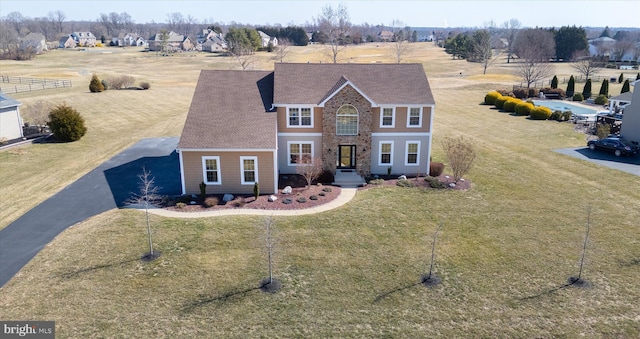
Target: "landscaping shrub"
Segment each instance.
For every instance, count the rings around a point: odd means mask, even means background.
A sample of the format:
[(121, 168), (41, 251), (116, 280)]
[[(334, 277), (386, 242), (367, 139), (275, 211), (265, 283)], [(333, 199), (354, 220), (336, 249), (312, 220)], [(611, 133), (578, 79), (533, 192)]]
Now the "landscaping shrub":
[(540, 106), (533, 108), (530, 115), (532, 120), (545, 120), (549, 119), (552, 113), (550, 109), (546, 107)]
[(204, 201), (204, 206), (209, 207), (211, 207), (215, 206), (219, 204), (219, 199), (216, 197), (207, 197)]
[(558, 110), (554, 110), (549, 118), (549, 120), (553, 120), (560, 121), (560, 120), (562, 117), (562, 112)]
[(622, 83), (624, 79), (624, 75), (625, 74), (621, 73), (618, 79), (618, 83)]
[(555, 74), (551, 82), (551, 88), (553, 89), (557, 89), (558, 85), (558, 79), (556, 75)]
[(587, 79), (587, 82), (586, 82), (582, 92), (584, 99), (587, 99), (591, 97), (592, 95), (592, 86), (591, 79)]
[(502, 96), (499, 92), (495, 91), (491, 91), (485, 95), (484, 103), (488, 105), (494, 105), (496, 99)]
[(260, 183), (256, 182), (255, 181), (253, 189), (254, 197), (257, 200), (260, 195), (260, 191), (259, 184)]
[(105, 90), (105, 89), (102, 83), (98, 78), (96, 74), (93, 74), (90, 81), (89, 88), (91, 93), (101, 92)]
[(605, 95), (601, 94), (594, 100), (594, 103), (600, 105), (604, 105), (608, 103), (608, 99)]
[(575, 91), (575, 80), (573, 76), (574, 75), (571, 75), (567, 85), (566, 95), (567, 97), (571, 97), (574, 95)]
[(325, 192), (319, 192), (318, 195), (323, 197), (327, 195), (326, 194)]
[(332, 188), (330, 187), (325, 187), (321, 190), (324, 192), (332, 192)]
[(494, 106), (499, 109), (503, 109), (503, 107), (504, 103), (511, 97), (505, 96), (501, 96), (495, 100)]
[(425, 179), (423, 179), (429, 183), (429, 187), (434, 188), (440, 189), (445, 188), (445, 185), (438, 180), (438, 178), (429, 176), (430, 177), (425, 177)]
[(318, 197), (316, 195), (312, 195), (308, 198), (311, 200), (315, 200), (313, 201), (318, 200)]
[(514, 89), (513, 92), (515, 98), (522, 99), (526, 99), (528, 96), (529, 91), (527, 89), (521, 88), (523, 89)]
[(596, 135), (600, 140), (606, 138), (610, 133), (610, 125), (608, 124), (601, 124), (597, 126), (596, 131)]
[(609, 91), (609, 81), (606, 79), (604, 79), (601, 85), (600, 92), (599, 90), (599, 95), (603, 95), (606, 97), (608, 97)]
[(78, 140), (85, 135), (87, 130), (84, 119), (82, 117), (76, 110), (69, 106), (63, 105), (56, 106), (49, 114), (49, 120), (48, 124), (51, 131), (58, 140), (63, 141), (74, 141)]
[(515, 107), (517, 104), (522, 102), (520, 99), (512, 98), (508, 100), (503, 104), (503, 110), (507, 112), (515, 112)]
[(532, 103), (528, 102), (519, 102), (515, 107), (515, 111), (516, 115), (522, 116), (526, 116), (530, 115), (531, 111), (535, 107)]
[(176, 208), (181, 209), (185, 207), (186, 207), (186, 203), (182, 202), (178, 202), (175, 204)]
[(334, 182), (334, 176), (332, 172), (328, 170), (324, 170), (316, 180), (319, 183), (330, 184)]
[(135, 78), (132, 76), (125, 75), (121, 75), (119, 76), (113, 77), (108, 80), (108, 82), (109, 88), (116, 89), (121, 89), (131, 87), (135, 82)]
[(377, 179), (373, 179), (369, 181), (370, 184), (375, 185), (382, 185), (384, 183), (384, 179), (379, 178)]
[(306, 198), (302, 197), (298, 197), (300, 198), (297, 198), (297, 202), (300, 203), (305, 203), (307, 202)]
[(102, 81), (101, 79), (101, 83), (103, 86), (105, 91), (108, 90), (108, 85), (107, 81), (103, 79)]
[(626, 80), (625, 80), (620, 93), (622, 94), (630, 91), (630, 84), (628, 79)]
[(399, 179), (396, 184), (397, 186), (402, 187), (413, 187), (415, 186), (413, 182), (407, 179)]
[(562, 114), (562, 121), (568, 121), (570, 120), (572, 116), (572, 112), (570, 111), (564, 111)]
[(580, 93), (575, 93), (573, 96), (573, 101), (583, 101), (584, 99), (583, 95)]
[(140, 88), (143, 88), (141, 89), (146, 90), (150, 88), (150, 83), (148, 82), (141, 82), (140, 84)]
[(443, 173), (445, 166), (445, 164), (440, 162), (431, 162), (430, 165), (429, 171), (429, 175), (433, 177), (437, 177), (441, 175)]
[[(528, 97), (537, 97), (540, 91), (536, 88), (529, 88), (528, 91)], [(562, 91), (563, 93), (565, 92), (563, 91)]]

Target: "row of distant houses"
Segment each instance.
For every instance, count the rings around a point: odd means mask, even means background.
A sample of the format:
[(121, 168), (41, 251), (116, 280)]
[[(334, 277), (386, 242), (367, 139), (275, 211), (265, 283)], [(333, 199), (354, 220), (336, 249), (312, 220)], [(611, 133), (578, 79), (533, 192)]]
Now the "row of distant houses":
[[(589, 53), (591, 57), (603, 57), (607, 58), (611, 61), (624, 62), (634, 62), (640, 63), (640, 43), (636, 43), (632, 46), (627, 46), (627, 48), (621, 48), (616, 46), (620, 43), (626, 43), (624, 42), (620, 42), (612, 38), (606, 37), (600, 37), (600, 38), (589, 40)], [(621, 50), (625, 53), (620, 53)]]

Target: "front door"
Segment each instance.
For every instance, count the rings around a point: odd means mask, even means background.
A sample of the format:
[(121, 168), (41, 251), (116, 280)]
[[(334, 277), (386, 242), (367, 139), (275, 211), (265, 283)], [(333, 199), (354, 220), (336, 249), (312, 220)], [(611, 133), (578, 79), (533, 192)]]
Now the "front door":
[(338, 154), (337, 169), (356, 169), (356, 145), (339, 145), (338, 150)]

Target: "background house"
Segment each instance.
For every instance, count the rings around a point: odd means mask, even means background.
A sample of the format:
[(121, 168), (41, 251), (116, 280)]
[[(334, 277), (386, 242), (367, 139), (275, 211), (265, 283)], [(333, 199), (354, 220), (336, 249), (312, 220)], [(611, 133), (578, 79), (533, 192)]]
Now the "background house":
[(62, 37), (59, 41), (59, 48), (75, 48), (77, 45), (76, 41), (75, 41), (71, 35), (67, 35), (69, 36)]
[(338, 183), (341, 176), (358, 177), (357, 184), (364, 183), (363, 177), (374, 175), (386, 175), (389, 169), (394, 174), (416, 175), (429, 173), (433, 120), (435, 104), (422, 64), (296, 64), (276, 63), (273, 72), (261, 71), (205, 71), (201, 72), (177, 149), (179, 153), (183, 194), (198, 193), (201, 182), (222, 193), (251, 193), (256, 182), (260, 183), (261, 193), (275, 193), (277, 189), (279, 175), (296, 174), (305, 160), (320, 159), (323, 169), (334, 174)]
[(15, 100), (0, 92), (0, 140), (10, 141), (16, 139), (23, 138), (23, 122), (19, 112), (19, 107), (21, 104), (19, 101)]
[(70, 36), (73, 38), (78, 46), (94, 47), (96, 44), (96, 37), (90, 32), (73, 32)]
[(278, 45), (278, 41), (276, 37), (272, 37), (261, 31), (257, 31), (261, 39), (261, 47), (266, 48), (271, 44), (272, 48)]
[[(149, 51), (163, 51), (163, 44), (164, 46), (164, 52), (175, 52), (183, 49), (184, 44), (182, 43), (186, 41), (185, 36), (176, 33), (172, 31), (164, 33), (160, 32), (155, 34), (148, 39)], [(187, 43), (187, 45), (193, 45), (193, 49), (195, 47), (190, 40)]]
[(46, 40), (44, 35), (39, 33), (29, 33), (28, 35), (21, 39), (20, 44), (20, 49), (23, 50), (32, 49), (36, 54), (40, 54), (48, 50)]

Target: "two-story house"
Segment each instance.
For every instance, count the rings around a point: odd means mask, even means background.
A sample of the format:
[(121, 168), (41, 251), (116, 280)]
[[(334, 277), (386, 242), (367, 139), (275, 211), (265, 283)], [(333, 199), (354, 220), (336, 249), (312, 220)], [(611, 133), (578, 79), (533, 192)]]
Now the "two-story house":
[(254, 183), (259, 182), (262, 193), (277, 192), (279, 175), (297, 173), (296, 166), (303, 166), (298, 159), (321, 159), (324, 168), (337, 176), (344, 171), (367, 177), (376, 174), (387, 174), (389, 167), (394, 174), (427, 174), (429, 166), (435, 103), (422, 64), (297, 64), (277, 63), (272, 71), (205, 70), (201, 72), (177, 150), (179, 154), (183, 194), (198, 193), (201, 181), (219, 193), (252, 193)]
[(96, 37), (90, 32), (73, 32), (70, 36), (73, 38), (78, 46), (84, 46), (89, 47), (89, 46), (93, 47), (96, 46)]

